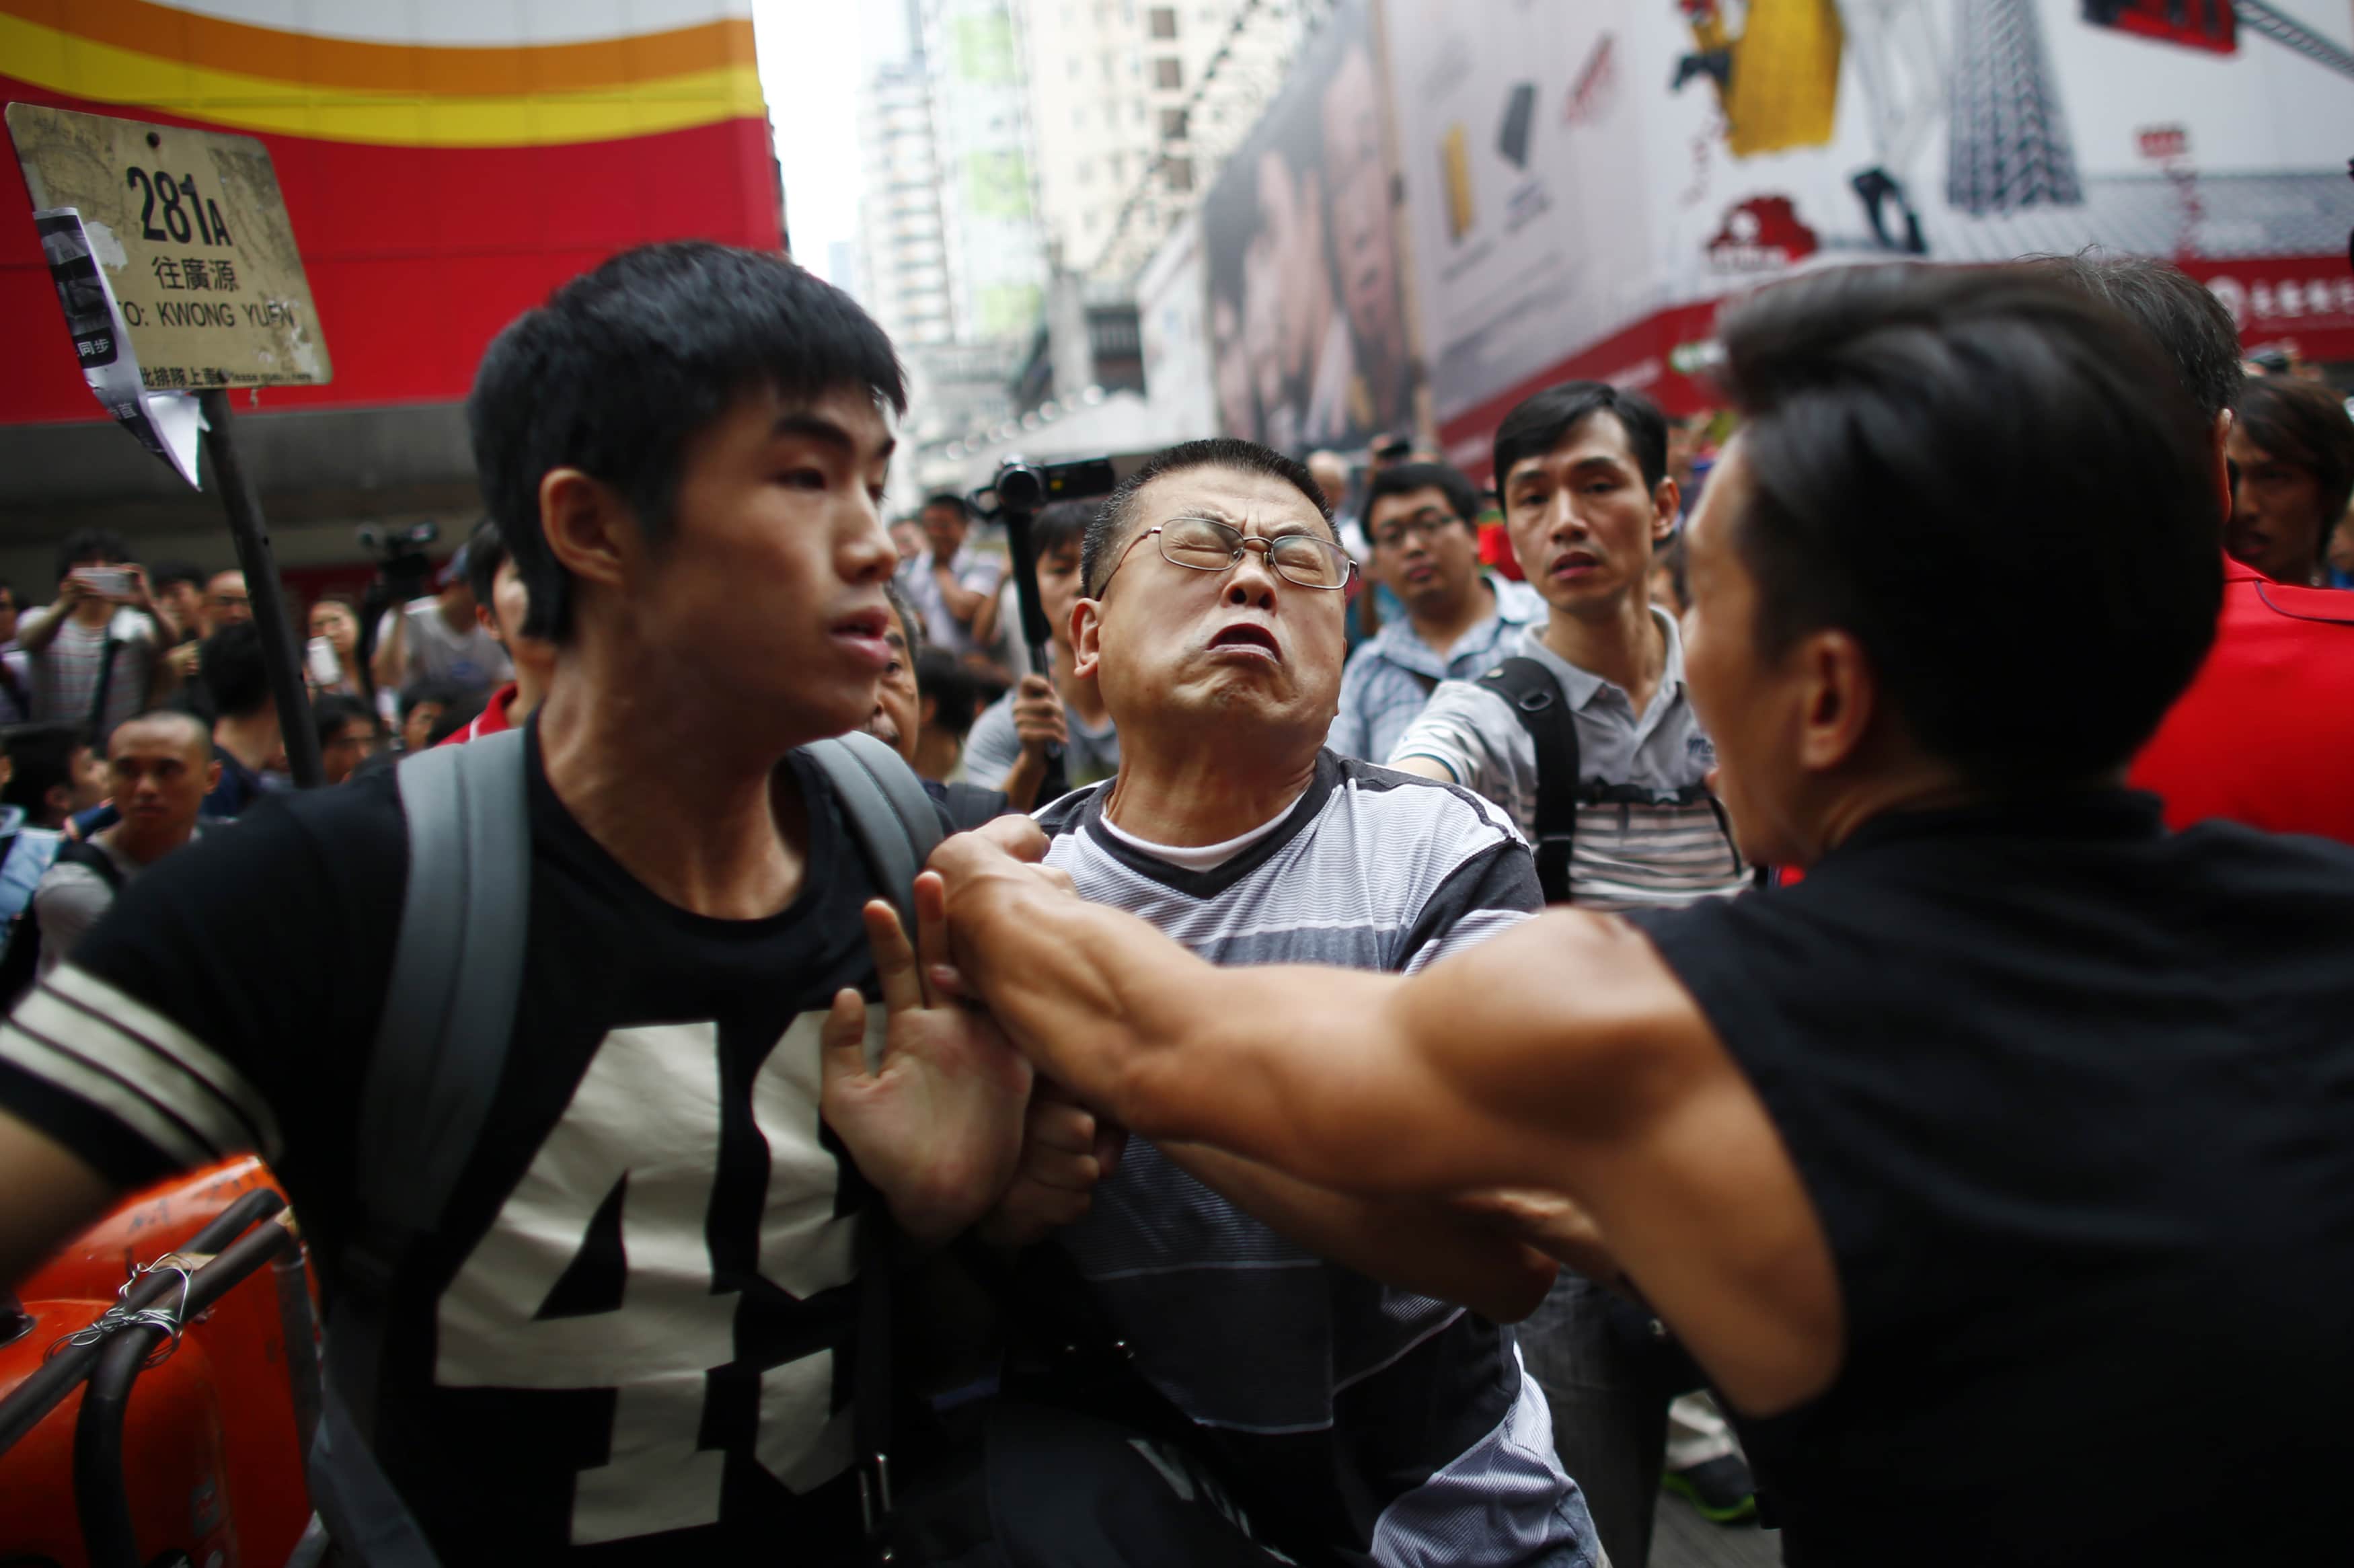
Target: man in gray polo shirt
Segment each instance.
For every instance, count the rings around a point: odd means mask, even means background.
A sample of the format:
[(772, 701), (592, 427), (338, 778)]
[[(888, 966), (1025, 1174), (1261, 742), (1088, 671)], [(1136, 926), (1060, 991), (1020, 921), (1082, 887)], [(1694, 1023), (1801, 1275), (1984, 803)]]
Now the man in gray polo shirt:
[[(1595, 382), (1570, 382), (1536, 394), (1508, 414), (1495, 436), (1494, 467), (1508, 530), (1523, 570), (1551, 612), (1496, 652), (1537, 666), (1443, 683), (1388, 755), (1390, 768), (1469, 787), (1505, 810), (1532, 843), (1569, 830), (1569, 852), (1549, 895), (1602, 910), (1670, 907), (1739, 891), (1748, 878), (1720, 807), (1704, 785), (1715, 757), (1686, 696), (1677, 623), (1649, 601), (1653, 550), (1673, 535), (1681, 498), (1667, 470), (1666, 421), (1649, 399)], [(1614, 1563), (1639, 1565), (1646, 1560), (1672, 1388), (1660, 1381), (1640, 1322), (1620, 1323), (1598, 1287), (1565, 1269), (1543, 1308), (1521, 1329), (1526, 1362), (1551, 1401), (1560, 1457), (1587, 1492), (1595, 1520)], [(1703, 1403), (1678, 1399), (1670, 1460), (1711, 1517), (1736, 1518), (1752, 1508), (1746, 1478), (1721, 1417)], [(1578, 754), (1573, 819), (1541, 821), (1539, 747), (1523, 713), (1553, 705), (1568, 711)]]

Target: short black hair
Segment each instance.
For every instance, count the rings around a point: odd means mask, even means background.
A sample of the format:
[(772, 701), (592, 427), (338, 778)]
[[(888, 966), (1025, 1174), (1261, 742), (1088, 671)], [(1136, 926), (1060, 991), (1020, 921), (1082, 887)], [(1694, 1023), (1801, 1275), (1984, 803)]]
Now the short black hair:
[(187, 584), (202, 591), (212, 575), (192, 563), (176, 559), (159, 563), (148, 568), (148, 576), (152, 589), (158, 594), (175, 586)]
[(751, 388), (764, 384), (787, 401), (812, 400), (838, 388), (858, 388), (905, 412), (905, 381), (887, 336), (850, 297), (779, 255), (701, 241), (673, 241), (626, 250), (557, 290), (546, 302), (510, 323), (485, 352), (467, 405), (480, 489), (529, 590), (528, 635), (559, 641), (569, 635), (572, 608), (569, 576), (549, 550), (539, 523), (539, 486), (546, 472), (576, 467), (616, 489), (651, 535), (670, 526), (687, 444)]
[[(1723, 386), (1745, 418), (1737, 450), (1754, 489), (1734, 527), (1734, 546), (1757, 584), (1756, 654), (1776, 661), (1798, 635), (1829, 626), (1860, 641), (1895, 713), (1918, 744), (1985, 789), (2101, 779), (2130, 758), (2190, 681), (2211, 642), (2222, 597), (2217, 500), (2198, 412), (2149, 335), (2111, 307), (2036, 268), (1840, 267), (1763, 291), (1723, 319)], [(2065, 704), (2032, 700), (2062, 671), (2074, 696)]]
[(1492, 439), (1493, 484), (1500, 494), (1513, 468), (1521, 461), (1548, 455), (1588, 418), (1603, 412), (1614, 417), (1625, 431), (1628, 447), (1648, 488), (1654, 491), (1667, 476), (1668, 424), (1658, 406), (1646, 396), (1597, 381), (1581, 380), (1560, 384), (1532, 395), (1508, 412)]
[(2354, 418), (2349, 418), (2340, 395), (2326, 386), (2296, 377), (2265, 376), (2247, 381), (2234, 408), (2241, 430), (2249, 442), (2275, 460), (2312, 473), (2320, 493), (2323, 519), (2317, 542), (2316, 563), (2321, 559), (2331, 536), (2354, 498)]
[(260, 631), (257, 623), (247, 621), (224, 626), (201, 642), (198, 655), (199, 672), (216, 713), (222, 717), (244, 717), (258, 712), (272, 701)]
[(0, 789), (0, 804), (21, 807), (37, 825), (48, 809), (46, 798), (52, 788), (73, 785), (72, 760), (75, 752), (90, 747), (89, 733), (80, 726), (69, 723), (46, 723), (15, 726), (6, 732), (4, 749), (12, 769), (5, 789)]
[(487, 708), (487, 694), (476, 693), (461, 693), (448, 705), (428, 731), (427, 748), (437, 747), (480, 718)]
[(2179, 379), (2211, 428), (2221, 414), (2235, 403), (2245, 377), (2239, 334), (2229, 312), (2208, 288), (2172, 265), (2153, 258), (2104, 252), (2095, 246), (2069, 256), (2044, 255), (2029, 258), (2026, 264), (2041, 270), (2112, 306), (2147, 333), (2171, 360)]
[(1040, 559), (1076, 544), (1084, 554), (1086, 533), (1105, 506), (1104, 500), (1059, 500), (1041, 509), (1031, 522), (1029, 534), (1032, 549)]
[(1279, 479), (1290, 485), (1312, 504), (1330, 530), (1332, 516), (1320, 487), (1302, 462), (1258, 443), (1232, 436), (1186, 441), (1154, 454), (1116, 487), (1087, 528), (1082, 555), (1082, 590), (1091, 597), (1100, 594), (1111, 563), (1116, 560), (1136, 522), (1137, 497), (1147, 485), (1166, 475), (1199, 468), (1218, 467)]
[(487, 609), (492, 605), (498, 573), (508, 554), (497, 524), (485, 517), (476, 525), (464, 548), (466, 581), (477, 603)]
[(127, 543), (122, 535), (111, 529), (85, 527), (69, 533), (58, 547), (56, 576), (60, 584), (76, 567), (87, 566), (107, 566), (128, 564), (133, 558)]
[(982, 702), (978, 682), (954, 655), (938, 647), (928, 647), (917, 657), (916, 667), (919, 693), (933, 703), (933, 722), (960, 739), (969, 733)]
[(440, 678), (424, 677), (411, 683), (400, 691), (398, 700), (398, 712), (400, 722), (405, 725), (418, 706), (429, 703), (440, 704), (447, 710), (461, 704), (468, 694), (454, 683)]
[(895, 577), (885, 581), (885, 596), (901, 625), (907, 647), (907, 655), (911, 672), (917, 668), (916, 662), (925, 650), (926, 633), (919, 615), (907, 597)]
[(935, 507), (944, 507), (953, 510), (960, 519), (970, 523), (971, 516), (971, 506), (965, 497), (955, 493), (943, 491), (928, 495), (917, 509), (919, 521), (922, 513)]
[(1449, 464), (1435, 462), (1408, 462), (1385, 469), (1372, 479), (1362, 513), (1369, 530), (1375, 503), (1381, 499), (1431, 489), (1441, 490), (1456, 516), (1469, 527), (1476, 526), (1480, 509), (1479, 490), (1465, 474)]
[(209, 760), (214, 751), (210, 727), (200, 716), (182, 707), (164, 706), (144, 710), (125, 719), (112, 728), (108, 736), (110, 748), (111, 736), (137, 725), (163, 724), (186, 729), (192, 748)]
[(358, 698), (347, 694), (329, 693), (314, 697), (312, 706), (312, 716), (317, 738), (323, 747), (332, 741), (340, 731), (354, 721), (366, 722), (374, 727), (376, 715), (369, 705)]

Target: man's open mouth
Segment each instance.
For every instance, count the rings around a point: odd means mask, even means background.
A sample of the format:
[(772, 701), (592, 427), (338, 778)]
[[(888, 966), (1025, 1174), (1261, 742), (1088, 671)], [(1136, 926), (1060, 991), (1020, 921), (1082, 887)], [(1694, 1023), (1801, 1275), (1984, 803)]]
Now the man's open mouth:
[(1278, 641), (1271, 630), (1261, 625), (1250, 622), (1237, 622), (1222, 629), (1209, 641), (1211, 650), (1230, 649), (1254, 650), (1270, 660), (1280, 662), (1281, 652)]

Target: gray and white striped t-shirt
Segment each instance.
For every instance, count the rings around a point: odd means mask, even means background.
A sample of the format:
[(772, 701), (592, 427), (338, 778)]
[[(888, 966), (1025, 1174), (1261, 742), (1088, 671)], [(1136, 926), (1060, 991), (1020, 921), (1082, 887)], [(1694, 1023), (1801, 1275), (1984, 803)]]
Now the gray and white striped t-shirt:
[[(1383, 1285), (1297, 1247), (1138, 1139), (1095, 1193), (1091, 1213), (1058, 1238), (1148, 1379), (1198, 1426), (1229, 1467), (1320, 1522), (1341, 1558), (1397, 1568), (1437, 1563), (1591, 1568), (1598, 1552), (1582, 1497), (1554, 1456), (1543, 1393), (1522, 1371), (1512, 1334), (1458, 1307)], [(1530, 853), (1500, 810), (1469, 793), (1324, 752), (1308, 791), (1273, 830), (1208, 870), (1186, 870), (1108, 827), (1100, 816), (1108, 784), (1066, 795), (1038, 815), (1053, 840), (1046, 861), (1070, 873), (1081, 895), (1138, 914), (1203, 957), (1222, 964), (1318, 963), (1408, 973), (1526, 921), (1541, 904)]]
[[(1659, 690), (1639, 716), (1622, 689), (1564, 661), (1542, 643), (1543, 626), (1532, 627), (1511, 653), (1538, 661), (1555, 677), (1578, 729), (1581, 791), (1609, 790), (1608, 800), (1580, 799), (1570, 867), (1573, 898), (1579, 906), (1603, 911), (1674, 907), (1741, 891), (1749, 881), (1720, 808), (1700, 788), (1715, 761), (1714, 748), (1698, 725), (1685, 691), (1680, 638), (1672, 618), (1654, 609), (1665, 639), (1666, 658)], [(1410, 758), (1436, 760), (1460, 784), (1503, 808), (1524, 836), (1534, 841), (1539, 768), (1533, 741), (1508, 698), (1469, 681), (1443, 682), (1389, 756), (1393, 764)]]

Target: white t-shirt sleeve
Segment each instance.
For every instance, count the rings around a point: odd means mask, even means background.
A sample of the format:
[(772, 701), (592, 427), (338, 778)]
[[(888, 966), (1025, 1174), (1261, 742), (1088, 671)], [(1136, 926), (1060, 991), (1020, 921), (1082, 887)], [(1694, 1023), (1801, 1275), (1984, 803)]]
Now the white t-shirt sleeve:
[(1410, 757), (1440, 762), (1458, 783), (1500, 806), (1525, 837), (1532, 832), (1536, 787), (1536, 763), (1533, 742), (1503, 696), (1470, 682), (1450, 681), (1440, 683), (1426, 705), (1392, 750), (1388, 759), (1393, 765)]

